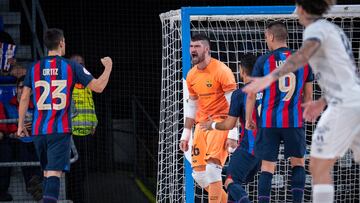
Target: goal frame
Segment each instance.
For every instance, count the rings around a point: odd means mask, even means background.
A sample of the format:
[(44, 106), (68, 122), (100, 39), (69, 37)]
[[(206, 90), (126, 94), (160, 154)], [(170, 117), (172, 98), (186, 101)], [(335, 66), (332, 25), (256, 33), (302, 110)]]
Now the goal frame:
[[(183, 86), (183, 102), (189, 93), (186, 86), (186, 78), (187, 74), (191, 68), (191, 58), (189, 50), (191, 38), (191, 22), (192, 16), (200, 17), (203, 16), (206, 18), (206, 16), (226, 16), (226, 18), (234, 18), (233, 15), (237, 16), (258, 15), (262, 18), (267, 15), (272, 16), (270, 17), (281, 15), (295, 15), (296, 10), (296, 6), (287, 6), (281, 5), (277, 6), (234, 6), (212, 7), (182, 7), (181, 9), (161, 14), (160, 17), (169, 16), (175, 20), (181, 20), (181, 47)], [(194, 182), (192, 177), (191, 158), (191, 150), (188, 150), (184, 155), (184, 168), (185, 186), (184, 190), (185, 200), (186, 203), (193, 203), (195, 199)], [(360, 11), (360, 5), (334, 5), (329, 12), (331, 15), (338, 13), (351, 16), (355, 13)], [(189, 146), (191, 146), (191, 141), (190, 139)], [(185, 110), (185, 104), (184, 106), (184, 112)]]
[[(286, 14), (290, 14), (294, 13), (295, 6), (232, 6), (228, 7), (227, 6), (223, 7), (181, 7), (181, 21), (182, 45), (183, 81), (186, 81), (187, 74), (191, 68), (191, 58), (189, 50), (191, 38), (191, 16), (196, 15), (196, 16), (217, 15), (223, 15), (227, 16), (236, 15), (267, 15)], [(186, 203), (193, 203), (195, 199), (194, 192), (194, 181), (191, 174), (192, 173), (191, 162), (192, 161), (187, 158), (191, 158), (191, 154), (184, 157), (187, 157), (184, 160), (185, 176), (185, 199)], [(184, 95), (188, 95), (187, 88), (183, 88)], [(191, 150), (188, 150), (188, 153), (191, 153)]]

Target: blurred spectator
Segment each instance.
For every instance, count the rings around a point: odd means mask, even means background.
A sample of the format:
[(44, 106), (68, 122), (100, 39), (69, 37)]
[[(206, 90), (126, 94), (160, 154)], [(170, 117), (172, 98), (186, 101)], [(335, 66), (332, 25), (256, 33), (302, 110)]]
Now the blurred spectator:
[(9, 72), (12, 65), (14, 65), (16, 61), (15, 58), (16, 49), (16, 45), (13, 39), (10, 35), (10, 34), (3, 30), (3, 24), (1, 19), (0, 25), (1, 23), (0, 30), (0, 71), (3, 72)]
[[(85, 191), (84, 178), (88, 175), (89, 161), (89, 150), (88, 146), (95, 131), (98, 121), (95, 113), (94, 100), (93, 102), (92, 92), (90, 89), (85, 87), (80, 84), (76, 84), (73, 91), (72, 100), (72, 132), (75, 145), (79, 154), (79, 158), (72, 166), (71, 172), (67, 176), (67, 190), (68, 198), (76, 203), (85, 203)], [(84, 60), (82, 56), (78, 55), (73, 55), (70, 59), (75, 61), (83, 66), (85, 66)]]
[[(32, 137), (25, 137), (20, 139), (16, 138), (15, 134), (17, 130), (17, 126), (15, 124), (6, 125), (8, 129), (0, 142), (0, 161), (5, 162), (10, 162), (14, 161), (23, 162), (34, 162), (38, 161), (33, 143), (32, 142)], [(22, 166), (21, 168), (25, 182), (26, 186), (26, 191), (32, 195), (35, 200), (39, 201), (42, 197), (42, 174), (39, 166)], [(4, 102), (3, 105), (4, 105), (7, 118), (14, 119), (18, 119), (18, 108), (23, 86), (24, 75), (17, 80), (16, 89), (16, 95), (8, 102)], [(4, 199), (9, 202), (8, 198), (12, 196), (6, 192), (10, 184), (11, 168), (6, 168), (2, 167), (0, 174), (0, 185), (2, 185), (1, 191), (3, 195), (2, 199), (0, 195), (0, 201)], [(30, 132), (32, 122), (30, 121), (26, 125)], [(29, 117), (31, 117), (31, 106), (33, 109), (33, 104), (30, 104)]]
[(22, 65), (18, 64), (20, 63), (15, 63), (13, 67), (11, 68), (10, 75), (15, 77), (18, 78), (19, 78), (26, 75), (26, 73), (27, 69)]

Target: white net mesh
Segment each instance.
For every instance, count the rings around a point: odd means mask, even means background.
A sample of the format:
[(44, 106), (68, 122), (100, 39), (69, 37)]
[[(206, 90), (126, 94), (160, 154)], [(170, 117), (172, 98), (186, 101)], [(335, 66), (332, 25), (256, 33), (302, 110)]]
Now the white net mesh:
[[(163, 40), (162, 67), (162, 85), (160, 113), (160, 124), (158, 158), (158, 177), (157, 202), (183, 202), (185, 192), (183, 156), (178, 147), (179, 139), (183, 124), (182, 57), (181, 28), (180, 11), (171, 11), (161, 15)], [(263, 54), (267, 51), (264, 35), (264, 29), (270, 21), (279, 20), (285, 23), (288, 29), (289, 35), (288, 46), (293, 49), (297, 49), (301, 46), (303, 28), (298, 22), (295, 15), (245, 15), (233, 16), (191, 16), (191, 33), (205, 33), (211, 40), (212, 56), (222, 61), (231, 68), (239, 81), (238, 67), (239, 55), (246, 53)], [(337, 202), (360, 202), (359, 179), (359, 166), (352, 161), (352, 156), (350, 152), (336, 163), (333, 173), (336, 189), (335, 198)], [(326, 18), (340, 26), (345, 32), (352, 43), (354, 53), (357, 64), (359, 64), (360, 34), (360, 12), (353, 12), (354, 7), (337, 7)], [(283, 158), (281, 149), (276, 173), (274, 176), (271, 197), (271, 202), (291, 202), (291, 194), (289, 182), (289, 161)], [(305, 189), (304, 202), (311, 202), (311, 177), (308, 170), (308, 158), (306, 164), (307, 179)], [(256, 202), (257, 190), (257, 176), (254, 181), (247, 185), (247, 190), (251, 200)], [(315, 125), (306, 124), (307, 145), (309, 150), (311, 142), (311, 136)], [(201, 202), (207, 197), (201, 190), (196, 189), (195, 202)], [(314, 86), (314, 99), (318, 98), (321, 92), (315, 83)]]

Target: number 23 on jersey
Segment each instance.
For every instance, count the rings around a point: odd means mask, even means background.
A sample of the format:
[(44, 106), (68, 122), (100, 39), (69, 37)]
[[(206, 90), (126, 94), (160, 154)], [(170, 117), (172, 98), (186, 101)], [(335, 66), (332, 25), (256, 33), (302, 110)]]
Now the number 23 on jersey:
[[(39, 98), (37, 102), (37, 106), (39, 110), (53, 110), (51, 109), (57, 110), (61, 110), (65, 108), (66, 106), (67, 100), (67, 96), (65, 93), (61, 92), (66, 88), (67, 82), (66, 80), (53, 80), (52, 79), (51, 84), (44, 80), (40, 80), (36, 82), (35, 83), (35, 88), (43, 88), (43, 91)], [(50, 96), (50, 92), (51, 94), (51, 103), (46, 103), (46, 99)], [(60, 101), (61, 101), (57, 103), (53, 103), (53, 99), (57, 99), (56, 98), (59, 99), (55, 101)], [(51, 92), (50, 90), (55, 86), (55, 90)]]

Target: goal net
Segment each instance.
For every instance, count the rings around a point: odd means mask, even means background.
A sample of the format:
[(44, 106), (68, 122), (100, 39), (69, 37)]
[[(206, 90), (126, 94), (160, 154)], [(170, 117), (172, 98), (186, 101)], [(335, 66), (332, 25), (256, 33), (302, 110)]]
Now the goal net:
[[(190, 164), (191, 154), (190, 149), (185, 155), (180, 151), (178, 146), (184, 122), (183, 107), (184, 97), (185, 99), (188, 91), (184, 87), (186, 75), (191, 67), (189, 48), (191, 35), (198, 33), (205, 33), (211, 40), (211, 53), (212, 57), (219, 59), (229, 66), (233, 71), (240, 84), (238, 67), (240, 54), (251, 53), (259, 55), (266, 53), (267, 49), (264, 37), (264, 33), (267, 23), (276, 20), (284, 22), (288, 29), (289, 35), (288, 46), (293, 49), (297, 49), (301, 46), (303, 29), (294, 13), (296, 7), (290, 6), (261, 6), (259, 7), (201, 7), (185, 8), (160, 14), (162, 25), (162, 76), (158, 157), (157, 196), (157, 202), (206, 202), (206, 192), (202, 190), (192, 181)], [(349, 152), (335, 164), (333, 176), (336, 185), (335, 192), (336, 202), (360, 202), (359, 184), (360, 180), (359, 166), (353, 162), (351, 152)], [(350, 6), (334, 6), (326, 18), (340, 26), (350, 39), (357, 64), (359, 63), (360, 36), (360, 6), (348, 5)], [(271, 202), (291, 202), (291, 191), (289, 183), (291, 174), (289, 172), (290, 166), (288, 160), (283, 158), (283, 149), (281, 148), (276, 172), (273, 179), (271, 197)], [(308, 158), (312, 133), (315, 126), (307, 123), (306, 128), (307, 143), (306, 170), (307, 175), (304, 196), (304, 202), (311, 202), (311, 179), (308, 168)], [(247, 185), (246, 188), (252, 201), (257, 202), (257, 176), (254, 181)], [(322, 93), (314, 82), (314, 99), (318, 98)]]

